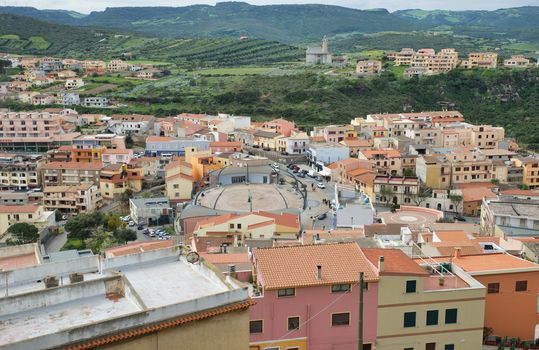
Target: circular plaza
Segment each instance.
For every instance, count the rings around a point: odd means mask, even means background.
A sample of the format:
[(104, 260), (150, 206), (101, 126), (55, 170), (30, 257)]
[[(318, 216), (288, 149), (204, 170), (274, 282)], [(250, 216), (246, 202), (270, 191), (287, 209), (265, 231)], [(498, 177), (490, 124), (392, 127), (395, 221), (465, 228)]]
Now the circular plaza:
[(443, 212), (433, 209), (419, 207), (415, 207), (402, 206), (394, 212), (387, 212), (379, 213), (378, 216), (385, 224), (402, 224), (407, 225), (411, 227), (420, 227), (421, 225), (425, 225), (433, 223), (442, 218), (443, 218)]

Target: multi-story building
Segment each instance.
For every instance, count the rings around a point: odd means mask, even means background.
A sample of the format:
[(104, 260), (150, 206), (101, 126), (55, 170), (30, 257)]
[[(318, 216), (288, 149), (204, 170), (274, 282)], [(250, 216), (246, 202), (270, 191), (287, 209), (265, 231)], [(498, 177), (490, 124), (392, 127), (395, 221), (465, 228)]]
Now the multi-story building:
[(134, 198), (130, 199), (130, 216), (134, 222), (141, 224), (145, 224), (149, 226), (168, 223), (172, 221), (174, 217), (172, 208), (168, 197), (156, 197), (154, 198)]
[(513, 68), (525, 68), (529, 66), (530, 64), (530, 60), (526, 58), (522, 55), (512, 55), (511, 58), (504, 60), (504, 67)]
[(261, 128), (266, 131), (270, 131), (276, 133), (278, 133), (286, 137), (290, 137), (293, 131), (297, 130), (295, 123), (281, 118), (277, 119), (263, 123)]
[(485, 68), (489, 69), (496, 68), (497, 64), (498, 54), (491, 52), (479, 52), (477, 53), (469, 53), (467, 59), (461, 61), (460, 66), (465, 69), (480, 68)]
[(364, 273), (363, 350), (374, 350), (376, 342), (378, 283), (378, 277), (374, 269), (356, 243), (341, 243), (254, 249), (253, 253), (254, 275), (254, 286), (253, 299), (256, 303), (249, 312), (250, 328), (250, 350), (279, 349), (303, 350), (312, 349), (358, 349), (358, 328), (359, 280), (360, 272)]
[(357, 61), (356, 68), (356, 74), (361, 75), (373, 75), (378, 74), (382, 72), (382, 62), (378, 60), (359, 60), (361, 61)]
[(0, 234), (5, 233), (11, 225), (19, 223), (27, 223), (35, 226), (40, 229), (56, 225), (55, 224), (55, 213), (52, 211), (45, 211), (42, 205), (28, 204), (24, 205), (0, 205)]
[(370, 198), (375, 203), (382, 204), (386, 204), (390, 203), (396, 205), (416, 205), (418, 199), (418, 195), (420, 183), (418, 179), (413, 177), (376, 176), (373, 183), (374, 187), (374, 198)]
[(481, 210), (481, 227), (482, 231), (485, 235), (508, 236), (530, 236), (539, 235), (539, 201), (535, 200), (512, 198), (505, 198), (499, 199), (485, 198), (482, 203)]
[(279, 138), (277, 141), (277, 151), (286, 153), (291, 155), (296, 154), (302, 154), (306, 153), (309, 147), (310, 143), (310, 139), (308, 135), (303, 132), (299, 132), (301, 133), (296, 133), (288, 137)]
[(193, 231), (194, 237), (216, 237), (231, 238), (234, 246), (243, 246), (246, 239), (262, 239), (266, 240), (277, 239), (296, 239), (300, 229), (300, 221), (297, 214), (286, 213), (282, 212), (277, 214), (263, 211), (259, 211), (241, 215), (231, 214), (226, 214), (218, 216), (214, 216), (204, 220), (200, 220), (196, 225)]
[(46, 137), (58, 134), (62, 134), (70, 130), (70, 127), (65, 124), (62, 118), (59, 114), (46, 112), (0, 112), (0, 137), (6, 138), (17, 137)]
[(260, 130), (256, 130), (253, 135), (253, 146), (266, 150), (276, 150), (278, 145), (278, 139), (285, 137), (281, 134), (276, 132), (270, 131)]
[(99, 180), (100, 191), (104, 199), (112, 200), (128, 190), (137, 193), (142, 190), (144, 177), (142, 168), (136, 168), (130, 167), (126, 164), (111, 164), (104, 166), (101, 170)]
[(172, 155), (180, 156), (184, 156), (187, 150), (191, 148), (198, 150), (206, 150), (210, 149), (210, 142), (206, 140), (185, 139), (178, 139), (170, 137), (156, 136), (150, 136), (146, 138), (146, 146), (145, 153), (149, 156), (174, 156)]
[(129, 65), (125, 62), (122, 60), (111, 60), (110, 62), (106, 64), (106, 70), (110, 72), (126, 71), (129, 69)]
[(539, 158), (531, 157), (526, 157), (518, 158), (513, 158), (514, 165), (523, 169), (522, 178), (522, 183), (526, 185), (530, 189), (539, 189)]
[(402, 166), (402, 161), (401, 154), (398, 150), (392, 149), (383, 149), (379, 150), (367, 150), (358, 152), (358, 159), (373, 161), (379, 174), (384, 175), (393, 175), (391, 176), (403, 175)]
[(75, 215), (81, 213), (91, 213), (102, 206), (102, 197), (97, 186), (91, 183), (87, 183), (71, 186), (49, 186), (44, 188), (44, 206), (45, 210), (53, 211), (57, 210), (63, 213)]
[(376, 270), (379, 280), (377, 299), (377, 350), (421, 349), (432, 350), (438, 349), (451, 350), (457, 349), (474, 350), (482, 348), (483, 334), (483, 317), (485, 309), (485, 287), (453, 262), (444, 264), (423, 260), (414, 261), (399, 249), (387, 249), (367, 248), (362, 250)]
[(40, 166), (44, 163), (45, 160), (35, 156), (24, 156), (24, 157), (12, 155), (4, 155), (0, 164), (0, 189), (5, 190), (26, 190), (34, 188), (38, 188), (40, 184), (38, 171)]
[[(193, 165), (181, 159), (176, 161), (171, 162), (165, 166), (165, 192), (170, 201), (176, 203), (189, 201), (192, 197), (196, 179), (193, 176)], [(212, 163), (209, 159), (202, 157), (193, 157), (192, 161), (197, 164), (196, 169), (199, 170), (199, 163), (204, 169), (204, 166), (208, 167)], [(204, 173), (200, 174), (201, 178), (205, 175)]]
[(81, 105), (85, 107), (96, 108), (103, 108), (108, 106), (109, 101), (107, 97), (99, 97), (95, 96), (97, 97), (86, 97), (82, 99), (81, 104)]
[(243, 143), (236, 141), (216, 141), (210, 143), (210, 149), (212, 153), (221, 152), (221, 153), (240, 152), (243, 150)]
[(77, 185), (83, 183), (90, 183), (98, 185), (99, 181), (100, 172), (103, 167), (103, 164), (99, 162), (84, 163), (72, 162), (54, 161), (43, 165), (39, 169), (41, 181), (44, 187), (52, 186), (73, 185)]
[(413, 67), (420, 67), (426, 69), (426, 74), (434, 74), (445, 73), (457, 67), (458, 59), (458, 54), (453, 48), (446, 48), (437, 53), (432, 49), (421, 49), (414, 53), (410, 65)]
[(110, 149), (106, 148), (102, 153), (102, 161), (104, 165), (115, 164), (129, 164), (133, 158), (133, 154), (134, 154), (132, 149)]
[(338, 143), (346, 139), (351, 139), (357, 137), (357, 133), (352, 125), (327, 125), (329, 126), (315, 127), (311, 133), (311, 137), (323, 136), (325, 142)]
[(148, 134), (152, 129), (153, 131), (155, 117), (152, 115), (121, 115), (115, 114), (107, 121), (108, 127), (110, 131), (120, 135), (127, 135), (132, 134), (136, 135), (141, 134)]
[[(498, 336), (502, 338), (518, 338), (522, 340), (533, 341), (536, 336), (535, 330), (538, 316), (539, 269), (539, 265), (506, 253), (492, 253), (477, 255), (468, 255), (460, 254), (460, 249), (456, 248), (455, 255), (448, 257), (434, 259), (439, 262), (450, 263), (453, 270), (459, 269), (464, 271), (486, 287), (485, 308), (484, 315), (477, 310), (478, 315), (467, 315), (472, 318), (484, 316), (484, 327), (492, 328), (492, 335)], [(459, 322), (467, 322), (466, 317), (461, 317)]]
[(414, 56), (415, 52), (413, 48), (402, 48), (401, 51), (395, 54), (395, 65), (398, 66), (407, 66), (411, 65), (413, 56)]
[(78, 89), (84, 86), (85, 85), (83, 80), (80, 78), (68, 78), (67, 80), (66, 78), (65, 87), (67, 89)]
[(497, 149), (500, 141), (504, 140), (505, 133), (503, 127), (495, 127), (488, 125), (473, 125), (469, 127), (472, 131), (471, 136), (471, 146), (476, 147), (482, 149)]
[(326, 165), (350, 158), (349, 157), (350, 151), (348, 147), (344, 145), (337, 143), (311, 143), (307, 152), (307, 156), (308, 162), (311, 167), (317, 171), (321, 171), (324, 167)]

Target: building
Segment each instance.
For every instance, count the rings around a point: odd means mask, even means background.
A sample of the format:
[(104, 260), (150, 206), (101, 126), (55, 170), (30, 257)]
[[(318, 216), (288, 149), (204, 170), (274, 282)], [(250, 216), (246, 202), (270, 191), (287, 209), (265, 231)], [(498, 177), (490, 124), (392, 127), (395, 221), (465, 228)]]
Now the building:
[(373, 75), (378, 74), (382, 72), (382, 62), (378, 60), (359, 60), (361, 61), (357, 61), (356, 68), (356, 74), (361, 75)]
[(410, 65), (412, 67), (420, 67), (425, 69), (425, 74), (430, 75), (444, 73), (448, 72), (456, 67), (458, 62), (458, 53), (453, 48), (444, 48), (437, 53), (432, 49), (421, 49), (414, 53)]
[(511, 58), (504, 60), (504, 67), (513, 68), (526, 68), (531, 65), (530, 64), (530, 60), (526, 58), (522, 55), (512, 55)]
[(102, 161), (104, 165), (115, 164), (129, 164), (133, 158), (134, 153), (132, 149), (105, 149), (102, 153)]
[(253, 134), (253, 146), (256, 148), (260, 148), (268, 151), (272, 150), (276, 150), (278, 146), (278, 140), (284, 136), (278, 132), (258, 130)]
[(40, 184), (38, 172), (39, 166), (45, 161), (38, 156), (24, 156), (24, 157), (6, 154), (3, 154), (2, 160), (0, 163), (0, 190), (25, 190), (38, 188)]
[(503, 199), (484, 198), (482, 203), (480, 217), (481, 215), (481, 230), (485, 235), (508, 236), (534, 236), (539, 235), (539, 201), (535, 200), (503, 198)]
[(274, 119), (274, 120), (262, 123), (261, 129), (265, 131), (269, 131), (271, 132), (278, 133), (286, 137), (290, 137), (293, 132), (297, 132), (298, 130), (295, 123), (281, 118), (279, 119)]
[(84, 183), (91, 183), (97, 185), (99, 184), (100, 171), (103, 167), (102, 162), (80, 163), (69, 161), (53, 161), (41, 166), (39, 170), (40, 179), (44, 187), (53, 186), (67, 186), (76, 185)]
[(308, 46), (306, 50), (306, 60), (305, 58), (306, 65), (313, 65), (326, 64), (328, 65), (332, 63), (332, 56), (329, 52), (328, 41), (325, 36), (322, 41), (322, 46)]
[(48, 94), (37, 94), (39, 95), (34, 95), (32, 98), (32, 104), (35, 105), (50, 105), (55, 103), (56, 102), (56, 98), (52, 95)]
[(220, 152), (222, 153), (237, 152), (241, 152), (243, 149), (243, 143), (234, 141), (216, 141), (210, 143), (210, 149), (212, 153)]
[(46, 137), (58, 134), (63, 134), (69, 131), (70, 127), (65, 124), (61, 116), (57, 113), (41, 112), (0, 112), (0, 137), (6, 138), (17, 137)]
[(132, 135), (148, 134), (152, 129), (153, 131), (155, 117), (151, 115), (120, 115), (116, 114), (111, 116), (111, 117), (107, 122), (108, 129), (112, 132), (121, 135)]
[(17, 205), (1, 205), (0, 207), (0, 235), (5, 233), (11, 225), (19, 223), (27, 223), (35, 226), (39, 229), (43, 229), (52, 226), (56, 224), (54, 211), (45, 211), (42, 205), (33, 204)]
[(277, 139), (277, 151), (287, 154), (292, 155), (298, 154), (302, 154), (306, 153), (309, 147), (310, 143), (310, 139), (308, 135), (303, 132), (293, 134), (291, 137), (285, 137)]
[(100, 191), (103, 198), (106, 199), (111, 200), (130, 189), (134, 194), (142, 191), (144, 179), (143, 171), (142, 168), (137, 168), (131, 167), (126, 164), (110, 164), (105, 166), (101, 170), (99, 180)]
[(321, 171), (324, 167), (326, 165), (350, 158), (350, 152), (349, 147), (338, 143), (311, 143), (306, 153), (307, 153), (308, 164), (317, 171)]
[(210, 150), (210, 142), (206, 140), (186, 139), (178, 139), (170, 137), (158, 136), (150, 136), (146, 138), (146, 147), (145, 151), (146, 155), (154, 157), (159, 156), (184, 156), (187, 149), (206, 150)]
[(222, 237), (231, 239), (231, 244), (236, 247), (244, 245), (247, 239), (263, 240), (280, 239), (296, 239), (300, 229), (300, 221), (298, 215), (284, 212), (278, 213), (273, 213), (261, 211), (238, 215), (234, 214), (225, 214), (198, 221), (193, 231), (194, 237)]
[(530, 189), (539, 189), (539, 158), (529, 157), (522, 158), (516, 157), (513, 161), (516, 166), (523, 168), (523, 174), (522, 183), (526, 185)]
[(462, 60), (459, 66), (465, 69), (481, 68), (492, 69), (497, 67), (498, 54), (491, 52), (481, 52), (477, 53), (468, 53), (468, 59)]
[[(517, 338), (524, 340), (533, 341), (536, 336), (535, 330), (537, 322), (537, 313), (539, 285), (539, 265), (529, 261), (504, 253), (494, 253), (475, 255), (462, 255), (457, 248), (453, 256), (434, 259), (439, 262), (450, 262), (452, 266), (457, 266), (475, 279), (488, 289), (485, 300), (484, 326), (492, 329), (492, 334), (504, 338)], [(512, 317), (519, 314), (519, 317)], [(465, 320), (461, 317), (461, 322)]]
[(373, 181), (374, 189), (374, 198), (370, 199), (376, 204), (388, 204), (390, 203), (394, 205), (416, 205), (419, 201), (419, 194), (420, 183), (418, 178), (412, 177), (376, 176)]
[(65, 86), (66, 89), (78, 89), (84, 86), (85, 85), (83, 80), (80, 78), (68, 78), (70, 79), (66, 79)]
[(168, 198), (174, 203), (190, 201), (192, 197), (195, 186), (195, 179), (193, 176), (193, 166), (192, 164), (181, 159), (171, 162), (165, 166), (165, 192)]
[(398, 150), (392, 149), (381, 149), (379, 150), (367, 150), (358, 152), (357, 159), (370, 161), (374, 163), (379, 174), (384, 175), (390, 175), (392, 176), (403, 175), (403, 171), (401, 154)]
[(483, 318), (485, 307), (485, 287), (453, 263), (444, 264), (427, 262), (421, 259), (414, 261), (399, 249), (390, 249), (364, 248), (363, 252), (375, 268), (379, 278), (377, 301), (377, 350), (412, 349), (422, 349), (431, 350), (440, 349), (449, 350), (453, 349), (474, 350), (481, 349), (483, 337)]
[(108, 106), (109, 101), (107, 97), (99, 97), (95, 96), (93, 97), (84, 97), (81, 102), (81, 105), (85, 107), (96, 108), (104, 108)]
[(402, 48), (401, 51), (394, 54), (395, 66), (410, 66), (412, 61), (413, 56), (415, 52), (413, 48)]
[[(3, 326), (0, 347), (7, 349), (36, 349), (40, 348), (75, 349), (107, 348), (113, 350), (127, 349), (164, 350), (177, 349), (178, 344), (189, 349), (211, 350), (219, 343), (219, 349), (228, 350), (247, 349), (249, 341), (248, 324), (248, 309), (251, 304), (247, 290), (231, 278), (227, 278), (185, 247), (166, 247), (164, 248), (105, 258), (93, 255), (85, 256), (74, 256), (69, 260), (52, 261), (0, 273), (7, 286), (2, 288), (2, 297), (0, 301), (0, 318), (9, 321)], [(16, 305), (25, 305), (24, 312)]]
[(125, 62), (122, 60), (115, 59), (117, 60), (112, 60), (108, 63), (106, 65), (106, 70), (110, 72), (113, 72), (126, 71), (129, 69), (129, 65)]
[(82, 213), (91, 213), (102, 206), (102, 198), (97, 186), (91, 183), (87, 183), (71, 186), (51, 186), (45, 187), (43, 192), (44, 194), (43, 200), (44, 204), (44, 209), (48, 211), (53, 211), (57, 210), (63, 213), (75, 215)]
[(149, 226), (154, 225), (165, 224), (173, 221), (173, 211), (169, 201), (168, 197), (156, 197), (154, 198), (134, 198), (130, 199), (130, 216), (134, 222), (141, 224), (145, 224)]

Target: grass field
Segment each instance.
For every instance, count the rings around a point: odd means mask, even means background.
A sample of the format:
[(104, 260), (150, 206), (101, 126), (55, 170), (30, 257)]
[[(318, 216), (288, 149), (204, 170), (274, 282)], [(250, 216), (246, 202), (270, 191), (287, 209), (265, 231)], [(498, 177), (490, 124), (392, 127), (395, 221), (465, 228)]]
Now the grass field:
[(404, 66), (396, 66), (392, 63), (390, 63), (389, 68), (388, 66), (387, 70), (392, 72), (396, 77), (402, 77), (405, 69), (407, 68)]
[(245, 68), (223, 68), (211, 69), (197, 70), (192, 72), (202, 75), (252, 75), (265, 74), (271, 72), (274, 68), (264, 67), (247, 67)]
[(147, 60), (141, 59), (139, 60), (130, 60), (126, 61), (127, 63), (132, 64), (150, 64), (156, 66), (165, 66), (173, 64), (170, 62), (165, 61)]
[(29, 48), (40, 50), (46, 50), (51, 44), (42, 37), (40, 36), (33, 36), (29, 38), (30, 43)]

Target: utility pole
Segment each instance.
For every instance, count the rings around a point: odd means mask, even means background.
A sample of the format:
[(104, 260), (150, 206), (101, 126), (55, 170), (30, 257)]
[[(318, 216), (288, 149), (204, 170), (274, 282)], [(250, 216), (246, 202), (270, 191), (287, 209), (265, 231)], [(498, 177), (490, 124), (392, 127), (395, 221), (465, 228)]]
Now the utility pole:
[(358, 325), (358, 350), (363, 350), (363, 306), (364, 276), (364, 272), (360, 272), (359, 287), (360, 288), (359, 293), (359, 304)]

